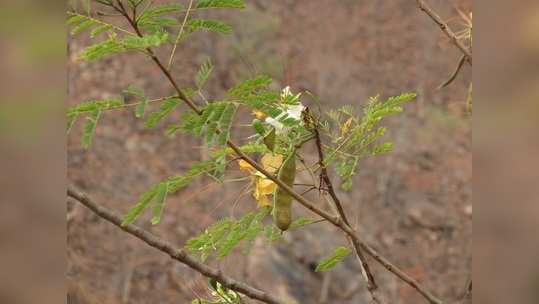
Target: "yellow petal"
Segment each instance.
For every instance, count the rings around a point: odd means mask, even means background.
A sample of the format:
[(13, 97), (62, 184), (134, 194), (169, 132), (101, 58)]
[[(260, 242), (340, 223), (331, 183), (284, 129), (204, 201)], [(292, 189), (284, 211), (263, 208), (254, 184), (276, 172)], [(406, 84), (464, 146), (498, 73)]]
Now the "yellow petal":
[(252, 112), (254, 116), (258, 119), (262, 120), (262, 119), (266, 118), (267, 115), (264, 113), (258, 110), (253, 110), (253, 112)]
[(263, 168), (267, 170), (269, 172), (273, 174), (274, 173), (279, 169), (283, 161), (283, 156), (279, 154), (267, 153), (262, 157), (261, 161)]
[(261, 196), (257, 201), (257, 202), (260, 207), (271, 206), (271, 202), (267, 196)]
[(251, 165), (244, 160), (242, 159), (243, 160), (239, 160), (238, 162), (240, 169), (241, 170), (249, 172), (250, 174), (254, 174), (257, 170)]
[(256, 183), (256, 191), (261, 195), (265, 195), (272, 194), (274, 191), (276, 187), (276, 184), (272, 181), (268, 179), (265, 179), (259, 178)]
[(341, 127), (341, 134), (343, 135), (347, 133), (348, 132), (353, 121), (353, 119), (351, 116)]

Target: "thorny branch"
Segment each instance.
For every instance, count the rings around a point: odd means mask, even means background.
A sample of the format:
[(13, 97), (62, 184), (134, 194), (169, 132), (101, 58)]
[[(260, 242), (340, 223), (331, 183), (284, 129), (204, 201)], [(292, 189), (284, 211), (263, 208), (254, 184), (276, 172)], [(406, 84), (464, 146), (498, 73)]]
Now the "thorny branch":
[[(321, 169), (320, 174), (320, 188), (324, 185), (327, 187), (327, 191), (332, 199), (340, 216), (346, 225), (351, 226), (344, 211), (342, 204), (335, 191), (331, 180), (329, 176), (325, 162), (324, 153), (322, 146), (322, 142), (319, 130), (318, 129), (317, 122), (314, 122), (312, 128), (315, 135), (316, 146), (318, 154), (318, 162)], [(356, 246), (356, 243), (348, 237), (349, 241), (354, 247), (356, 255), (360, 264), (361, 271), (367, 283), (367, 287), (374, 301), (378, 304), (381, 301), (377, 295), (377, 286), (376, 282), (360, 246)], [(308, 109), (307, 111), (306, 115), (309, 115)]]
[(212, 278), (219, 282), (224, 286), (230, 289), (245, 295), (253, 299), (259, 300), (265, 303), (276, 304), (283, 304), (285, 303), (266, 292), (257, 289), (245, 283), (236, 280), (223, 274), (220, 270), (211, 267), (199, 262), (181, 249), (177, 249), (171, 244), (157, 237), (137, 226), (133, 225), (122, 226), (122, 217), (104, 207), (99, 205), (83, 193), (72, 187), (68, 187), (67, 192), (68, 196), (78, 201), (99, 216), (123, 230), (141, 240), (150, 246), (155, 248), (167, 254), (173, 259), (178, 261), (186, 265), (207, 277)]
[[(417, 281), (382, 256), (374, 249), (367, 244), (358, 236), (356, 231), (339, 216), (336, 217), (318, 207), (313, 203), (301, 195), (296, 192), (289, 186), (267, 171), (259, 164), (246, 154), (232, 141), (228, 140), (227, 145), (240, 157), (269, 179), (274, 182), (307, 209), (320, 216), (344, 232), (351, 241), (357, 252), (361, 252), (359, 248), (366, 252), (385, 268), (417, 291), (432, 304), (442, 304), (443, 302), (431, 293)], [(155, 54), (150, 47), (147, 51), (149, 55), (172, 85), (180, 98), (196, 113), (200, 115), (203, 113), (196, 105), (180, 88), (171, 74)], [(136, 17), (132, 18), (120, 1), (117, 1), (118, 6), (113, 6), (119, 13), (123, 15), (136, 32), (138, 36), (143, 37), (142, 33), (137, 25)], [(280, 303), (278, 302), (268, 302), (271, 303)]]
[(472, 54), (471, 50), (462, 43), (444, 20), (422, 0), (416, 0), (418, 7), (434, 21), (446, 35), (451, 41), (466, 57), (466, 61), (472, 66)]

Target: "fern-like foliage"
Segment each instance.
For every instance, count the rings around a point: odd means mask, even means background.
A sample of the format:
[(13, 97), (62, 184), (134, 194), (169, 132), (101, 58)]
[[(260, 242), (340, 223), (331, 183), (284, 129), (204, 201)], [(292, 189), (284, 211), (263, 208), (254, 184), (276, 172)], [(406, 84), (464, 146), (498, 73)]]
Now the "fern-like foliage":
[[(242, 152), (250, 154), (251, 153), (264, 153), (268, 152), (266, 145), (259, 143), (254, 142), (250, 142), (239, 147)], [(235, 154), (235, 151), (231, 148), (227, 147), (215, 151), (212, 153), (212, 157), (216, 158), (223, 157), (229, 155)]]
[(85, 149), (89, 148), (100, 116), (103, 111), (116, 108), (123, 105), (123, 100), (119, 98), (111, 98), (109, 99), (84, 102), (72, 107), (68, 108), (66, 112), (67, 124), (68, 133), (76, 121), (81, 116), (86, 116), (86, 122), (84, 126), (83, 133), (82, 144)]
[(213, 278), (209, 278), (209, 284), (212, 291), (211, 293), (213, 297), (211, 300), (202, 299), (198, 298), (192, 301), (191, 304), (243, 304), (245, 303), (242, 299), (241, 295), (233, 290), (227, 288)]
[(215, 8), (241, 8), (239, 9), (245, 8), (245, 1), (243, 0), (198, 0), (197, 3), (196, 8), (198, 9)]
[(147, 48), (160, 46), (160, 45), (168, 41), (169, 34), (165, 32), (155, 32), (157, 33), (150, 34), (143, 37), (133, 36), (128, 36), (122, 39), (118, 37), (115, 33), (109, 35), (108, 39), (90, 46), (83, 50), (80, 56), (81, 59), (87, 61), (94, 61), (110, 55), (117, 54), (133, 50), (145, 52)]
[(202, 116), (195, 113), (185, 113), (182, 118), (182, 123), (180, 126), (185, 132), (200, 136), (205, 133), (205, 142), (211, 145), (224, 146), (230, 137), (230, 130), (237, 107), (235, 103), (223, 101), (224, 102), (214, 102), (207, 105), (202, 111)]
[(254, 110), (257, 110), (272, 118), (276, 119), (284, 125), (290, 127), (298, 126), (301, 122), (296, 119), (290, 118), (286, 111), (287, 104), (283, 103), (280, 99), (280, 92), (270, 90), (268, 86), (272, 83), (272, 79), (266, 75), (260, 75), (240, 83), (231, 88), (227, 93), (229, 99), (249, 107)]
[(159, 223), (161, 219), (161, 215), (164, 208), (165, 199), (167, 195), (172, 194), (187, 186), (194, 178), (203, 174), (209, 174), (217, 165), (216, 160), (197, 162), (187, 171), (185, 175), (173, 176), (153, 186), (146, 192), (142, 194), (137, 202), (128, 212), (124, 217), (122, 225), (128, 225), (135, 221), (141, 214), (141, 213), (153, 203), (151, 223), (155, 225)]
[(206, 260), (209, 256), (214, 256), (220, 259), (226, 256), (243, 241), (250, 245), (258, 235), (264, 235), (268, 236), (267, 229), (261, 221), (272, 211), (270, 207), (259, 208), (256, 212), (248, 213), (239, 219), (235, 220), (230, 218), (226, 218), (221, 220), (207, 228), (203, 233), (187, 241), (186, 247), (191, 253), (199, 255), (202, 260)]
[(116, 30), (112, 24), (84, 15), (73, 12), (68, 12), (69, 17), (67, 21), (67, 25), (72, 26), (71, 33), (72, 35), (76, 35), (92, 28), (90, 35), (93, 38), (103, 33)]
[(128, 88), (123, 91), (125, 95), (134, 97), (139, 101), (136, 107), (135, 108), (135, 117), (139, 118), (143, 118), (145, 114), (145, 112), (149, 102), (149, 100), (146, 96), (143, 90), (133, 85), (129, 85)]
[(210, 31), (223, 34), (228, 34), (232, 32), (232, 27), (229, 25), (222, 22), (216, 20), (202, 19), (190, 19), (185, 26), (185, 30), (187, 34), (192, 33), (198, 30), (203, 30)]
[(165, 27), (171, 27), (179, 25), (178, 19), (172, 14), (184, 11), (185, 8), (179, 4), (165, 4), (161, 5), (158, 5), (151, 7), (146, 10), (138, 17), (137, 21), (139, 26), (149, 32), (153, 33), (163, 31)]
[(200, 67), (195, 79), (196, 83), (197, 89), (200, 90), (202, 89), (209, 78), (213, 70), (213, 66), (210, 59), (208, 58)]
[(322, 272), (330, 270), (343, 260), (343, 259), (351, 253), (351, 249), (344, 247), (337, 247), (331, 255), (323, 259), (317, 266), (315, 270), (315, 272)]
[(181, 104), (181, 100), (178, 98), (168, 98), (161, 103), (159, 109), (149, 114), (145, 124), (146, 128), (153, 128), (166, 117), (178, 106)]
[(341, 188), (347, 190), (351, 188), (352, 184), (352, 179), (358, 168), (360, 161), (365, 157), (373, 155), (377, 155), (391, 151), (393, 145), (387, 142), (379, 143), (379, 139), (386, 133), (386, 128), (379, 126), (382, 119), (394, 114), (401, 113), (403, 110), (401, 105), (415, 98), (415, 93), (407, 93), (392, 97), (382, 102), (378, 96), (371, 98), (365, 109), (362, 117), (357, 116), (351, 106), (345, 106), (337, 110), (331, 111), (327, 114), (331, 123), (323, 124), (324, 129), (333, 140), (332, 145), (327, 147), (329, 151), (326, 161), (326, 166), (336, 161), (336, 171), (342, 181)]

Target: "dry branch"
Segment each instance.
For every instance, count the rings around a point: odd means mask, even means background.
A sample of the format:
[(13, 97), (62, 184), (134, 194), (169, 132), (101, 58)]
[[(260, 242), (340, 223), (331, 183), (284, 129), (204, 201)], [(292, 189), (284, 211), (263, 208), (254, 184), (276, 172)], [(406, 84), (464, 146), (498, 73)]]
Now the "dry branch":
[(188, 255), (184, 250), (175, 248), (173, 245), (157, 237), (137, 226), (133, 225), (122, 226), (122, 217), (93, 201), (85, 194), (71, 187), (67, 188), (67, 195), (81, 203), (100, 217), (108, 221), (128, 233), (136, 237), (151, 246), (167, 254), (173, 259), (178, 261), (186, 265), (207, 277), (212, 278), (219, 282), (227, 288), (243, 294), (247, 297), (261, 301), (265, 303), (278, 304), (284, 304), (284, 302), (265, 292), (239, 281), (225, 275), (219, 270), (211, 267), (199, 262), (194, 258)]
[(444, 20), (422, 0), (416, 0), (418, 7), (434, 21), (446, 35), (457, 48), (463, 53), (466, 58), (466, 61), (472, 66), (472, 55), (471, 50), (462, 43)]

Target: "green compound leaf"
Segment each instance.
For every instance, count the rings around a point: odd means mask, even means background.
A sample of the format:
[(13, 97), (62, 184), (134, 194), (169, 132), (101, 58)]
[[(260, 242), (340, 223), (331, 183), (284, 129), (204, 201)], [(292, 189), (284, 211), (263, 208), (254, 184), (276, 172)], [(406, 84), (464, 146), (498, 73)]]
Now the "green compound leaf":
[(161, 219), (162, 212), (167, 193), (168, 193), (168, 188), (169, 184), (168, 182), (164, 182), (159, 184), (156, 191), (155, 204), (152, 210), (152, 217), (151, 221), (152, 225), (155, 225), (159, 223)]
[(82, 144), (84, 149), (88, 149), (90, 147), (93, 136), (101, 111), (100, 109), (95, 109), (88, 117), (87, 115), (87, 120), (84, 127), (84, 131), (82, 140)]
[(228, 34), (232, 32), (232, 27), (229, 25), (219, 21), (214, 20), (200, 19), (190, 19), (185, 26), (185, 28), (188, 33), (192, 33), (198, 30), (203, 30), (215, 32), (224, 34)]
[(201, 90), (204, 86), (206, 82), (211, 74), (213, 70), (213, 66), (210, 59), (208, 58), (201, 66), (196, 76), (196, 85), (199, 90)]
[(161, 121), (171, 113), (173, 109), (177, 107), (181, 102), (180, 99), (176, 98), (170, 98), (165, 100), (161, 103), (160, 107), (157, 111), (150, 113), (146, 121), (145, 126), (147, 128), (153, 128)]
[(241, 8), (239, 9), (245, 8), (245, 1), (243, 0), (198, 0), (196, 7), (197, 9), (210, 8)]
[(331, 255), (323, 259), (317, 266), (315, 270), (315, 272), (322, 272), (327, 271), (331, 269), (339, 263), (347, 256), (351, 253), (351, 249), (344, 247), (337, 247)]

